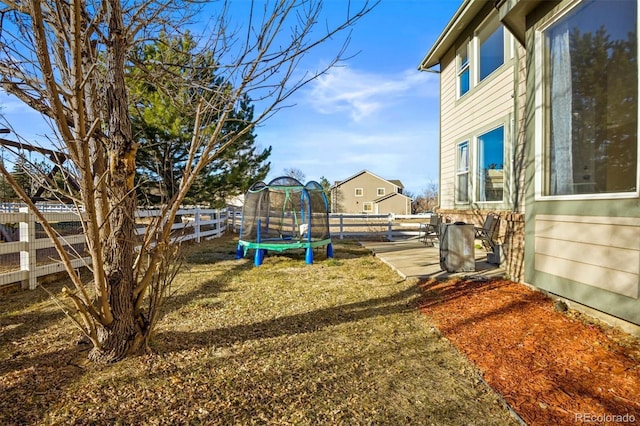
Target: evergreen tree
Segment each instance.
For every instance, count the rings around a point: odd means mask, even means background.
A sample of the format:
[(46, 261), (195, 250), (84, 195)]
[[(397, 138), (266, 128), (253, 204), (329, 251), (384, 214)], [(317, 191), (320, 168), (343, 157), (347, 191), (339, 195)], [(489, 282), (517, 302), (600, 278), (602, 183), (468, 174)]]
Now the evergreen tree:
[[(195, 52), (197, 47), (194, 39), (188, 34), (171, 38), (162, 34), (155, 43), (146, 45), (137, 51), (135, 62), (137, 67), (131, 70), (128, 83), (132, 97), (131, 108), (134, 136), (140, 144), (137, 161), (138, 192), (141, 203), (155, 205), (166, 203), (178, 190), (185, 166), (189, 160), (191, 141), (196, 114), (194, 100), (201, 90), (219, 90), (223, 82), (210, 71), (216, 67), (212, 52)], [(265, 162), (271, 153), (271, 147), (260, 151), (256, 146), (253, 128), (203, 168), (185, 199), (186, 204), (207, 204), (221, 208), (227, 198), (245, 192), (253, 182), (264, 179), (269, 170), (270, 164)], [(225, 133), (238, 132), (253, 121), (253, 107), (248, 97), (244, 96), (230, 114), (230, 119), (225, 122)], [(162, 87), (153, 85), (153, 78), (148, 78), (158, 71), (161, 66), (163, 75), (167, 72), (176, 79), (175, 90), (167, 91), (167, 82), (163, 81)], [(178, 81), (187, 79), (204, 82), (202, 89), (187, 89)], [(218, 123), (214, 119), (209, 125), (212, 129)], [(197, 159), (201, 152), (194, 152)]]
[(330, 212), (332, 211), (331, 206), (331, 184), (327, 178), (321, 175), (319, 183), (322, 187), (325, 194), (327, 198), (328, 204), (328, 211)]
[[(17, 196), (15, 192), (4, 176), (0, 174), (0, 202), (13, 202), (17, 200)], [(0, 159), (1, 164), (4, 166), (4, 160)]]

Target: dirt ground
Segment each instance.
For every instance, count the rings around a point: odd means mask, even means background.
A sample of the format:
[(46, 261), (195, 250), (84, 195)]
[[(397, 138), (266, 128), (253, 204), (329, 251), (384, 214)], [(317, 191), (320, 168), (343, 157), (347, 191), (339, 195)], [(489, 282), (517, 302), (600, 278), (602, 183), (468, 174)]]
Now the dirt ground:
[(429, 281), (420, 284), (425, 297), (420, 308), (426, 315), (433, 319), (442, 333), (482, 371), (485, 380), (528, 425), (619, 424), (640, 424), (640, 339), (571, 310), (565, 310), (544, 295), (523, 285), (504, 280), (482, 281), (463, 279), (449, 282)]

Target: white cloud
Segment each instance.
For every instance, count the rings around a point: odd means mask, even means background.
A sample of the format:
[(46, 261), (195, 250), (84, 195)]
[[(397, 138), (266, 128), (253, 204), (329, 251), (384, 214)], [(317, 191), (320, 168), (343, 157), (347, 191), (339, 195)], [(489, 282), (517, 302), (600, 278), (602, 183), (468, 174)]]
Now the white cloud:
[(347, 114), (353, 121), (357, 122), (395, 104), (404, 98), (414, 96), (438, 96), (437, 82), (432, 75), (414, 70), (409, 70), (399, 73), (386, 75), (359, 71), (344, 67), (337, 67), (312, 82), (311, 89), (306, 92), (307, 102), (317, 111), (323, 114)]
[(437, 178), (437, 144), (427, 142), (435, 139), (435, 133), (424, 127), (396, 127), (371, 129), (367, 128), (348, 129), (328, 126), (312, 127), (307, 126), (300, 127), (286, 127), (286, 136), (279, 130), (262, 132), (258, 136), (273, 147), (272, 168), (271, 178), (275, 177), (285, 169), (293, 167), (302, 170), (308, 179), (318, 179), (323, 176), (332, 181), (344, 179), (364, 169), (368, 170), (386, 179), (400, 179), (409, 191), (418, 191), (428, 180)]

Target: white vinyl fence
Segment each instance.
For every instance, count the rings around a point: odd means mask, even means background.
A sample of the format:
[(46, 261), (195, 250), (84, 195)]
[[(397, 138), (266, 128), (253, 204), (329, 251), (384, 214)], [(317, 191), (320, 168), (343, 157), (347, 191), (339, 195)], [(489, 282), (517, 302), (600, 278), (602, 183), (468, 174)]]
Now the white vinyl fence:
[[(52, 242), (47, 236), (36, 218), (23, 204), (0, 203), (0, 288), (20, 282), (22, 287), (32, 289), (36, 287), (38, 278), (44, 276), (65, 271)], [(413, 215), (330, 214), (330, 232), (333, 239), (356, 238), (378, 238), (391, 241), (419, 236), (420, 223), (429, 221), (428, 217)], [(181, 222), (173, 224), (174, 240), (199, 242), (203, 239), (219, 237), (228, 229), (236, 233), (240, 231), (242, 209), (237, 207), (219, 210), (198, 208), (183, 208), (178, 212)], [(90, 264), (91, 260), (86, 251), (85, 237), (82, 228), (82, 219), (72, 206), (50, 205), (39, 206), (47, 219), (60, 234), (60, 238), (71, 257), (73, 266), (78, 268)], [(153, 209), (142, 209), (137, 211), (137, 235), (143, 235), (151, 218), (159, 216), (160, 210)]]
[[(52, 242), (44, 232), (35, 215), (26, 208), (18, 205), (9, 205), (5, 203), (0, 205), (0, 234), (0, 287), (21, 282), (21, 287), (32, 289), (37, 287), (37, 278), (63, 271), (64, 267), (61, 262)], [(196, 208), (183, 208), (178, 212), (181, 222), (174, 224), (172, 228), (174, 235), (173, 240), (185, 241), (192, 240), (199, 242), (203, 239), (218, 237), (225, 233), (227, 226), (227, 210)], [(44, 216), (60, 234), (59, 238), (70, 255), (73, 266), (78, 268), (90, 264), (91, 260), (86, 251), (85, 236), (82, 229), (82, 218), (71, 208), (58, 206), (52, 209), (42, 208)], [(136, 214), (137, 218), (137, 235), (143, 235), (151, 217), (159, 216), (160, 210), (138, 210)]]
[(355, 214), (331, 213), (329, 217), (331, 237), (340, 239), (364, 237), (373, 238), (383, 238), (389, 241), (419, 236), (420, 221), (429, 222), (429, 218), (424, 216), (412, 215), (372, 214)]
[[(404, 239), (418, 236), (420, 232), (420, 223), (429, 223), (429, 216), (421, 215), (368, 214), (360, 214), (330, 213), (329, 220), (330, 231), (332, 238), (342, 239), (347, 238), (380, 238), (392, 241), (398, 239)], [(242, 207), (229, 207), (229, 225), (232, 232), (240, 233)]]

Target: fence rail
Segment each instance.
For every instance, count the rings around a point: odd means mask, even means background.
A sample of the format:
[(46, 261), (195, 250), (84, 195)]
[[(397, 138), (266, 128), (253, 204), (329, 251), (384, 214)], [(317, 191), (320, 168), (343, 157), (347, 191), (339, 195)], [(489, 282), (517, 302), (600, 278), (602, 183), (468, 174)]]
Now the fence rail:
[[(400, 239), (404, 239), (419, 235), (421, 223), (429, 222), (429, 216), (421, 215), (368, 214), (359, 214), (331, 213), (329, 216), (329, 230), (332, 237), (337, 239), (364, 237), (373, 237), (384, 238), (389, 240)], [(232, 232), (240, 233), (242, 207), (229, 207), (229, 226)]]
[[(39, 277), (62, 272), (64, 268), (55, 251), (53, 242), (47, 237), (35, 216), (23, 205), (18, 204), (0, 203), (0, 287), (20, 283), (23, 288), (35, 289)], [(419, 235), (420, 222), (428, 221), (428, 217), (416, 215), (403, 215), (343, 214), (331, 213), (329, 217), (330, 232), (333, 238), (383, 238), (391, 241)], [(222, 236), (227, 229), (240, 232), (242, 209), (237, 207), (218, 210), (198, 208), (182, 208), (178, 213), (181, 221), (172, 225), (174, 238), (183, 241), (207, 239)], [(77, 268), (91, 264), (91, 260), (85, 251), (86, 243), (82, 228), (82, 218), (72, 206), (39, 206), (46, 218), (61, 235), (60, 239), (72, 259), (72, 265)], [(151, 219), (159, 216), (160, 209), (141, 209), (136, 212), (137, 222), (136, 234), (141, 236), (145, 233)]]
[(419, 235), (420, 221), (424, 221), (428, 222), (428, 217), (416, 215), (370, 214), (355, 214), (333, 213), (329, 215), (329, 224), (332, 237), (340, 239), (358, 237), (377, 237), (384, 238), (390, 241), (397, 239), (402, 239)]
[[(44, 276), (64, 271), (64, 267), (55, 250), (53, 242), (44, 233), (41, 225), (34, 214), (25, 207), (13, 205), (9, 206), (4, 203), (0, 207), (6, 211), (0, 211), (0, 287), (20, 283), (22, 287), (32, 289), (36, 287), (38, 278)], [(196, 208), (182, 208), (178, 213), (181, 221), (172, 225), (173, 241), (178, 240), (182, 242), (192, 240), (199, 242), (203, 239), (219, 237), (226, 231), (228, 219), (227, 210)], [(72, 259), (73, 268), (89, 265), (91, 261), (86, 252), (86, 242), (82, 227), (83, 217), (69, 208), (59, 207), (52, 209), (42, 208), (44, 216), (60, 234), (59, 239)], [(161, 210), (141, 210), (136, 212), (137, 222), (136, 235), (144, 235), (151, 218), (158, 217)]]

